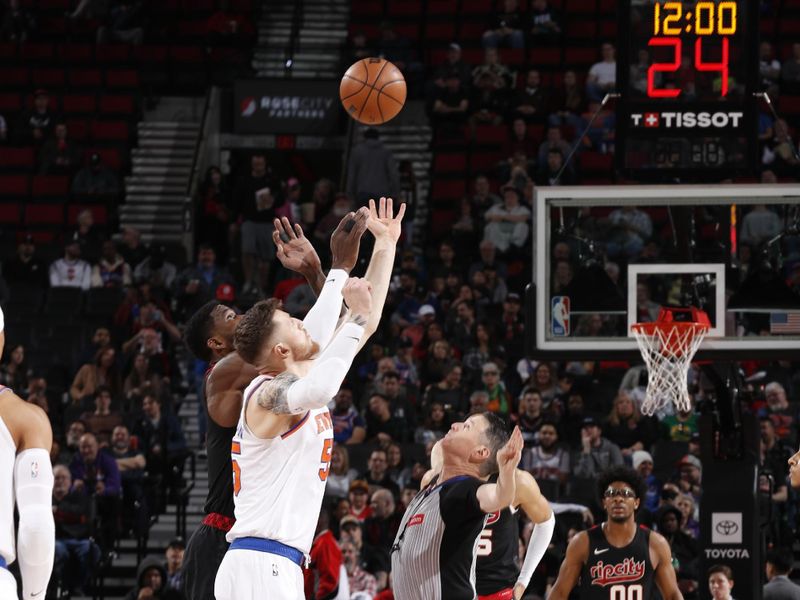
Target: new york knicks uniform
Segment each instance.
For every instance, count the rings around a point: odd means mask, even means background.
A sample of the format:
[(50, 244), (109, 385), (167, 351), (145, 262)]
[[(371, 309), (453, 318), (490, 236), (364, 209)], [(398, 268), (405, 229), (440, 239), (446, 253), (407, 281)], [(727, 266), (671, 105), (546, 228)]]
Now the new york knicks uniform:
[(237, 600), (264, 599), (299, 600), (304, 598), (303, 565), (312, 545), (329, 469), (333, 444), (332, 421), (327, 407), (308, 411), (296, 425), (281, 435), (268, 439), (257, 438), (248, 428), (245, 419), (247, 406), (255, 392), (272, 378), (263, 375), (254, 379), (245, 391), (241, 414), (231, 449), (236, 522), (226, 536), (231, 546), (221, 564), (215, 584), (216, 600)]
[[(17, 587), (15, 579), (7, 569), (7, 565), (13, 563), (16, 558), (16, 551), (14, 517), (15, 504), (14, 489), (14, 474), (17, 450), (12, 436), (4, 421), (0, 417), (0, 567), (0, 597), (4, 600), (11, 598), (17, 599)], [(0, 396), (12, 390), (0, 384)]]

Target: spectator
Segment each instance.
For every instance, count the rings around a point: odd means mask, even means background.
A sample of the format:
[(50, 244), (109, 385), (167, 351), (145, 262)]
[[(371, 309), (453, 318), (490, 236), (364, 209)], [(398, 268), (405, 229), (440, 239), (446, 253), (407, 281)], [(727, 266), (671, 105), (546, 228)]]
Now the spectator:
[(207, 169), (205, 178), (199, 188), (197, 205), (198, 215), (198, 227), (197, 238), (199, 242), (211, 245), (214, 249), (222, 264), (226, 264), (228, 251), (230, 242), (229, 233), (231, 217), (230, 208), (230, 193), (219, 167), (212, 166)]
[(613, 45), (609, 43), (604, 43), (601, 47), (602, 60), (591, 67), (589, 71), (586, 84), (587, 94), (590, 99), (598, 102), (602, 101), (606, 93), (614, 91), (616, 83), (616, 70), (615, 49)]
[[(444, 374), (441, 380), (428, 386), (425, 391), (423, 405), (427, 407), (431, 407), (435, 403), (459, 409), (463, 407), (463, 395), (464, 389), (462, 383), (462, 367), (459, 363), (448, 358), (444, 366)], [(434, 348), (439, 348), (438, 353), (449, 351), (449, 345), (446, 341), (442, 340), (434, 344)]]
[(532, 0), (531, 4), (530, 23), (530, 33), (535, 38), (547, 38), (552, 40), (557, 38), (561, 33), (560, 16), (556, 10), (550, 6), (547, 0)]
[(447, 51), (445, 62), (437, 67), (435, 71), (433, 81), (435, 88), (441, 90), (445, 88), (447, 79), (454, 75), (460, 82), (462, 89), (467, 89), (471, 80), (471, 68), (462, 59), (462, 47), (457, 43), (454, 42), (449, 44)]
[(692, 495), (697, 501), (701, 497), (702, 491), (701, 487), (702, 469), (702, 464), (699, 458), (693, 455), (687, 454), (677, 463), (678, 471), (676, 483), (681, 492)]
[(73, 455), (77, 453), (79, 449), (80, 438), (88, 431), (87, 425), (82, 421), (78, 419), (69, 423), (66, 429), (64, 455), (59, 457), (59, 462), (66, 463), (72, 459)]
[(129, 430), (126, 426), (121, 425), (114, 428), (112, 433), (110, 450), (116, 461), (121, 480), (123, 501), (123, 511), (122, 516), (123, 530), (127, 532), (132, 531), (140, 535), (147, 529), (148, 505), (144, 486), (146, 462), (144, 455), (139, 449), (132, 446)]
[(272, 241), (273, 221), (276, 209), (280, 203), (280, 185), (268, 168), (265, 155), (259, 153), (251, 156), (249, 173), (240, 179), (234, 189), (233, 198), (237, 204), (232, 220), (241, 215), (241, 241), (242, 265), (245, 282), (242, 293), (246, 295), (261, 288), (266, 288), (269, 282), (271, 265), (275, 258), (275, 247)]
[(118, 252), (115, 243), (111, 240), (105, 240), (102, 245), (101, 257), (99, 263), (92, 268), (92, 278), (91, 283), (92, 287), (121, 288), (132, 284), (131, 274), (131, 269)]
[(613, 228), (610, 234), (606, 247), (606, 254), (611, 258), (621, 257), (627, 259), (633, 259), (640, 255), (645, 244), (651, 237), (653, 233), (652, 221), (649, 215), (635, 206), (628, 205), (610, 212), (609, 221)]
[(387, 460), (389, 476), (397, 485), (400, 490), (408, 485), (412, 476), (412, 468), (406, 464), (401, 447), (396, 443), (392, 443), (388, 446), (387, 453)]
[(79, 235), (76, 231), (67, 240), (65, 244), (64, 257), (56, 260), (50, 265), (49, 272), (50, 287), (76, 287), (85, 290), (90, 289), (91, 279), (91, 267), (88, 262), (81, 260), (81, 247)]
[(92, 362), (97, 354), (98, 351), (111, 345), (111, 335), (109, 329), (105, 327), (98, 327), (94, 330), (90, 344), (86, 346), (82, 349), (77, 362), (80, 365)]
[(525, 86), (516, 92), (511, 103), (511, 107), (515, 114), (523, 119), (527, 122), (542, 122), (546, 119), (549, 103), (549, 93), (546, 88), (542, 86), (540, 72), (536, 69), (531, 69), (527, 71)]
[(486, 407), (488, 411), (496, 413), (507, 418), (514, 409), (510, 395), (506, 389), (505, 384), (500, 377), (500, 370), (497, 364), (493, 362), (486, 362), (482, 368), (482, 388), (487, 394), (489, 399)]
[(775, 120), (774, 133), (774, 137), (766, 145), (763, 152), (762, 161), (763, 165), (770, 165), (770, 167), (776, 174), (781, 175), (792, 176), (796, 171), (796, 167), (800, 162), (797, 153), (797, 147), (791, 137), (791, 133), (788, 125), (786, 121), (782, 119)]
[[(234, 285), (234, 280), (227, 270), (217, 265), (216, 260), (216, 254), (211, 246), (206, 244), (199, 246), (196, 265), (187, 266), (177, 277), (174, 284), (174, 291), (179, 307), (179, 313), (184, 316), (192, 314), (202, 305), (213, 299), (218, 288), (222, 285)], [(259, 227), (267, 223), (258, 223)], [(271, 237), (268, 243), (272, 244)]]
[(539, 432), (545, 421), (545, 415), (543, 409), (543, 402), (542, 397), (539, 392), (534, 389), (525, 388), (520, 396), (516, 414), (517, 422), (523, 437), (525, 447), (529, 448), (539, 444)]
[(387, 452), (379, 448), (372, 451), (368, 460), (367, 469), (359, 478), (371, 486), (384, 488), (388, 490), (396, 497), (399, 495), (399, 488), (395, 482), (389, 477)]
[(168, 589), (166, 585), (167, 579), (167, 573), (160, 557), (150, 556), (142, 560), (137, 569), (137, 582), (134, 588), (125, 596), (125, 600), (181, 600), (183, 597), (181, 593), (177, 591)]
[(558, 429), (555, 422), (551, 420), (543, 420), (538, 431), (538, 444), (524, 450), (520, 468), (530, 472), (537, 481), (552, 481), (558, 483), (561, 488), (565, 485), (570, 475), (570, 460), (569, 451), (560, 444)]
[(781, 64), (774, 56), (774, 49), (771, 43), (767, 41), (762, 41), (759, 48), (759, 67), (760, 89), (775, 97), (778, 92), (778, 84), (781, 74)]
[(453, 421), (452, 411), (453, 407), (458, 407), (464, 404), (460, 397), (463, 392), (459, 391), (459, 397), (456, 404), (443, 404), (441, 400), (432, 401), (426, 404), (428, 407), (427, 414), (423, 423), (415, 432), (415, 442), (425, 444), (437, 441), (445, 436), (450, 429)]
[(349, 514), (361, 523), (372, 514), (372, 510), (369, 504), (369, 484), (362, 479), (358, 479), (351, 482), (348, 494), (348, 498), (350, 505)]
[(325, 490), (325, 496), (332, 498), (346, 498), (353, 482), (357, 477), (357, 473), (355, 469), (350, 468), (349, 461), (349, 454), (347, 448), (339, 443), (335, 443), (332, 452), (331, 466)]
[(672, 550), (672, 554), (677, 563), (675, 567), (680, 589), (685, 593), (692, 593), (697, 590), (699, 551), (698, 542), (686, 533), (680, 530), (680, 523), (681, 515), (680, 510), (670, 504), (666, 504), (660, 508), (656, 517), (656, 526), (658, 531), (667, 540)]
[(593, 417), (584, 417), (581, 433), (581, 448), (574, 461), (575, 467), (573, 472), (576, 476), (588, 478), (595, 478), (604, 470), (610, 467), (624, 465), (624, 460), (618, 446), (602, 436), (602, 432), (599, 422)]
[(397, 534), (402, 516), (396, 512), (395, 500), (391, 492), (386, 489), (378, 489), (372, 496), (371, 500), (372, 516), (365, 520), (364, 527), (365, 541), (374, 548), (388, 553)]
[(776, 381), (772, 381), (766, 385), (764, 392), (766, 400), (766, 406), (761, 409), (759, 413), (759, 417), (767, 417), (774, 423), (776, 436), (791, 447), (796, 446), (798, 424), (796, 411), (790, 406), (784, 387)]
[(562, 84), (560, 89), (551, 100), (550, 106), (552, 111), (548, 119), (548, 123), (552, 126), (570, 125), (574, 129), (579, 129), (582, 123), (580, 115), (584, 112), (585, 106), (585, 100), (583, 92), (577, 81), (577, 77), (574, 71), (570, 70), (564, 72)]
[(782, 80), (784, 84), (793, 84), (795, 87), (800, 81), (800, 42), (796, 42), (792, 44), (792, 56), (784, 61), (782, 68)]
[(91, 541), (93, 512), (91, 497), (78, 490), (72, 490), (72, 477), (70, 471), (66, 466), (57, 464), (53, 468), (54, 483), (52, 502), (56, 532), (54, 574), (54, 580), (62, 582), (63, 586), (75, 596), (83, 596), (90, 579), (92, 569), (99, 556), (99, 550)]
[(733, 572), (728, 566), (717, 564), (708, 569), (708, 583), (711, 596), (713, 600), (734, 600), (731, 591), (734, 586)]
[(90, 412), (84, 412), (80, 418), (96, 436), (98, 441), (101, 446), (107, 446), (111, 438), (112, 431), (123, 422), (122, 416), (117, 410), (111, 411), (112, 398), (110, 388), (101, 386), (96, 389), (94, 396), (95, 410)]
[(141, 233), (133, 227), (128, 226), (122, 228), (122, 235), (123, 245), (119, 250), (127, 264), (131, 266), (135, 272), (139, 264), (148, 257), (148, 251), (141, 242)]
[(371, 600), (377, 593), (377, 582), (374, 576), (362, 568), (360, 564), (362, 559), (361, 555), (352, 542), (348, 540), (340, 543), (345, 568), (347, 573), (350, 593), (352, 599), (357, 594), (362, 594), (358, 598), (365, 598), (365, 600)]
[(661, 497), (661, 484), (653, 473), (653, 459), (650, 453), (644, 450), (637, 450), (632, 453), (632, 465), (634, 470), (636, 470), (643, 479), (646, 487), (646, 494), (642, 501), (642, 506), (652, 513), (655, 514), (659, 506)]
[(352, 515), (346, 515), (340, 520), (341, 536), (341, 541), (352, 543), (361, 558), (360, 567), (368, 573), (374, 575), (379, 590), (385, 588), (388, 583), (388, 575), (391, 565), (389, 553), (381, 552), (363, 541), (363, 531), (361, 522)]
[(560, 151), (563, 157), (568, 155), (571, 149), (570, 145), (567, 141), (563, 139), (560, 127), (551, 125), (546, 132), (546, 139), (539, 147), (537, 154), (537, 164), (544, 165), (547, 160), (547, 156), (550, 151), (554, 149)]
[(67, 125), (61, 121), (54, 125), (54, 137), (49, 139), (44, 142), (39, 153), (39, 173), (49, 175), (72, 175), (78, 167), (81, 159), (80, 149), (68, 137)]
[(508, 89), (511, 85), (512, 75), (509, 69), (500, 62), (497, 48), (487, 47), (484, 52), (484, 62), (473, 69), (472, 74), (472, 79), (473, 85), (477, 85), (479, 81), (486, 78), (483, 85), (495, 90), (501, 90)]
[(173, 287), (174, 281), (177, 275), (177, 270), (176, 265), (166, 259), (166, 248), (162, 245), (155, 245), (150, 248), (148, 255), (138, 263), (133, 272), (134, 280), (138, 282), (144, 281), (148, 283), (156, 293), (163, 297), (169, 297), (170, 291)]
[[(405, 385), (403, 385), (398, 373), (395, 371), (391, 370), (383, 373), (380, 378), (380, 391), (390, 404), (390, 408), (394, 417), (405, 420), (408, 433), (413, 430), (416, 425), (416, 417), (414, 407), (408, 396), (408, 391)], [(393, 440), (396, 441), (406, 441), (404, 440)]]
[[(499, 277), (505, 279), (507, 275), (507, 267), (505, 263), (497, 257), (497, 246), (490, 240), (484, 239), (479, 245), (479, 251), (480, 259), (474, 262), (470, 266), (468, 271), (470, 279), (476, 271), (484, 271), (488, 267), (494, 267)], [(504, 204), (500, 200), (498, 206)]]
[(690, 535), (694, 539), (699, 540), (700, 536), (700, 526), (695, 517), (695, 500), (690, 494), (681, 494), (673, 501), (681, 512), (681, 518), (680, 525), (681, 529)]
[(530, 229), (530, 210), (521, 204), (522, 197), (520, 190), (511, 186), (507, 186), (503, 188), (503, 205), (495, 205), (487, 211), (485, 216), (487, 223), (484, 233), (484, 239), (491, 242), (501, 254), (513, 250), (521, 252), (527, 241)]
[(392, 197), (398, 197), (400, 190), (399, 172), (396, 160), (390, 149), (386, 147), (380, 139), (377, 129), (369, 127), (364, 132), (364, 140), (353, 148), (348, 164), (347, 183), (347, 193), (349, 197), (355, 199), (357, 205), (365, 205), (369, 199), (376, 199), (383, 196)]
[(0, 143), (6, 143), (8, 136), (8, 127), (7, 122), (4, 116), (0, 113)]
[(99, 227), (95, 226), (93, 212), (89, 209), (83, 209), (78, 214), (76, 218), (76, 231), (81, 248), (83, 258), (92, 263), (96, 262), (100, 256), (102, 242), (105, 237), (102, 233)]
[(74, 405), (79, 405), (84, 398), (93, 397), (101, 386), (105, 386), (110, 390), (112, 399), (120, 398), (121, 386), (120, 376), (116, 363), (116, 352), (111, 345), (98, 350), (92, 363), (84, 364), (77, 372), (70, 388), (70, 396)]
[(642, 415), (630, 396), (624, 392), (619, 392), (613, 402), (612, 409), (606, 420), (605, 435), (608, 439), (620, 447), (624, 459), (630, 459), (635, 451), (647, 449), (655, 442), (656, 436), (655, 428), (651, 419)]
[(243, 15), (235, 13), (231, 8), (230, 1), (226, 0), (220, 4), (220, 9), (210, 17), (207, 22), (208, 39), (211, 46), (246, 47), (252, 43), (255, 34), (255, 30), (251, 22)]
[(482, 124), (497, 125), (501, 124), (508, 109), (508, 92), (505, 88), (505, 82), (497, 78), (491, 70), (482, 70), (474, 79), (472, 92), (469, 103), (470, 121), (474, 136), (476, 126)]
[(537, 173), (536, 184), (542, 186), (571, 185), (575, 184), (575, 178), (574, 171), (570, 168), (562, 170), (564, 164), (565, 156), (559, 149), (550, 149), (547, 154), (546, 160), (545, 164), (541, 166)]
[(472, 392), (469, 398), (469, 410), (466, 416), (470, 416), (476, 414), (481, 414), (488, 411), (489, 395), (485, 390), (479, 390)]
[(792, 568), (792, 552), (790, 548), (774, 548), (767, 553), (765, 569), (767, 581), (763, 588), (763, 600), (800, 600), (800, 586), (790, 580), (788, 576)]
[(21, 7), (21, 0), (8, 0), (8, 7), (3, 16), (0, 26), (0, 39), (12, 42), (24, 43), (28, 40), (30, 36), (35, 30), (37, 25), (35, 17), (33, 13)]
[(482, 40), (484, 47), (489, 48), (496, 48), (501, 45), (508, 46), (512, 48), (524, 48), (524, 35), (522, 29), (522, 20), (519, 11), (518, 0), (503, 0), (503, 10), (498, 12), (493, 16), (492, 25), (490, 29), (483, 33)]
[(493, 206), (501, 204), (502, 200), (499, 196), (491, 191), (489, 180), (485, 175), (479, 175), (475, 178), (472, 197), (470, 197), (470, 201), (477, 214), (482, 215)]
[(6, 346), (6, 354), (7, 360), (0, 365), (0, 384), (9, 388), (19, 390), (21, 394), (23, 390), (28, 389), (28, 367), (25, 361), (25, 347), (21, 344)]
[(335, 404), (331, 413), (334, 429), (334, 440), (336, 444), (360, 444), (366, 439), (366, 424), (358, 412), (353, 406), (353, 394), (352, 389), (343, 386), (339, 391), (334, 399)]
[(73, 458), (69, 467), (73, 481), (73, 489), (90, 496), (94, 495), (99, 498), (118, 498), (121, 493), (121, 482), (119, 470), (115, 460), (109, 452), (100, 449), (96, 436), (92, 433), (87, 432), (81, 436), (79, 444), (79, 451)]
[(743, 217), (740, 235), (741, 242), (757, 247), (761, 243), (775, 236), (783, 230), (783, 224), (779, 216), (764, 204), (757, 204)]
[(166, 589), (179, 592), (183, 589), (182, 580), (183, 575), (182, 570), (185, 548), (185, 542), (179, 537), (170, 541), (165, 551), (166, 575)]
[(34, 107), (32, 111), (25, 116), (23, 140), (26, 143), (32, 143), (39, 146), (45, 142), (54, 126), (56, 119), (50, 108), (50, 98), (48, 92), (43, 89), (37, 89), (34, 93)]
[(116, 196), (119, 192), (119, 181), (115, 173), (103, 163), (101, 156), (97, 153), (93, 153), (90, 158), (89, 164), (78, 171), (72, 183), (71, 190), (72, 194), (78, 196)]
[(138, 405), (139, 399), (146, 393), (150, 393), (163, 398), (164, 391), (161, 377), (151, 369), (150, 362), (145, 354), (139, 352), (134, 355), (131, 371), (125, 379), (123, 385), (123, 391), (126, 402), (126, 412), (131, 412), (134, 403)]
[[(347, 583), (343, 563), (342, 554), (338, 544), (329, 527), (330, 515), (327, 508), (323, 507), (320, 511), (310, 553), (310, 565), (303, 571), (305, 591), (305, 597), (310, 600), (324, 600), (341, 597), (339, 593)], [(345, 592), (344, 596), (349, 598), (349, 594)], [(345, 575), (345, 581), (341, 581), (343, 575)]]
[(138, 437), (140, 446), (145, 453), (147, 464), (156, 472), (166, 473), (168, 468), (182, 463), (185, 457), (186, 444), (184, 436), (179, 423), (175, 416), (170, 414), (163, 414), (160, 399), (149, 392), (142, 398), (142, 415), (135, 423), (131, 432)]
[(36, 248), (33, 236), (29, 234), (24, 234), (17, 246), (17, 251), (15, 256), (4, 261), (2, 271), (4, 279), (11, 285), (18, 284), (28, 285), (42, 289), (47, 285), (48, 278), (46, 265), (43, 260), (35, 256)]
[[(415, 390), (419, 389), (419, 377), (418, 372), (413, 355), (414, 343), (410, 338), (404, 336), (398, 341), (396, 352), (392, 358), (394, 362), (394, 369), (406, 389)], [(418, 311), (418, 319), (422, 320), (428, 318)]]
[(392, 23), (388, 21), (382, 21), (379, 26), (379, 31), (380, 37), (377, 43), (377, 55), (382, 57), (389, 61), (402, 71), (407, 81), (413, 81), (420, 67), (413, 60), (413, 52), (410, 40), (405, 37), (398, 34), (394, 28)]
[(97, 31), (97, 44), (105, 44), (114, 42), (129, 43), (135, 45), (141, 45), (144, 37), (144, 30), (142, 26), (142, 16), (143, 4), (138, 0), (114, 0), (109, 7), (108, 14), (104, 24)]

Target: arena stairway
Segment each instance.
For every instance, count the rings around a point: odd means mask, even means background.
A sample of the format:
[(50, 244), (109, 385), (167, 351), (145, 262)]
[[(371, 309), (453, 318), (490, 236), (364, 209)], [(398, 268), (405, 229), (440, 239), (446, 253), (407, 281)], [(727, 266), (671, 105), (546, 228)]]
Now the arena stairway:
[(254, 52), (253, 67), (259, 77), (267, 78), (330, 79), (338, 80), (342, 73), (341, 50), (346, 40), (350, 9), (348, 0), (303, 0), (293, 3), (269, 0), (264, 6), (263, 17), (258, 26), (258, 44)]
[(155, 239), (162, 242), (181, 242), (184, 230), (186, 197), (192, 170), (194, 154), (200, 132), (200, 123), (202, 116), (202, 100), (194, 98), (163, 98), (156, 109), (147, 113), (143, 121), (138, 123), (138, 146), (132, 150), (132, 173), (125, 180), (125, 203), (120, 210), (120, 225), (137, 227), (146, 243)]

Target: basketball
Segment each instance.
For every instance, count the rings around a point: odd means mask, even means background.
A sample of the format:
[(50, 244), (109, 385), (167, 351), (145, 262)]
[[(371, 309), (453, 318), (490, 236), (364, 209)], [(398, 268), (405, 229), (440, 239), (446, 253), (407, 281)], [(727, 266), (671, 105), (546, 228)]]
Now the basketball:
[(378, 125), (388, 122), (397, 115), (404, 106), (407, 92), (405, 80), (401, 72), (394, 64), (381, 58), (367, 58), (358, 61), (349, 67), (342, 78), (340, 86), (340, 99), (345, 110), (355, 120), (366, 125)]

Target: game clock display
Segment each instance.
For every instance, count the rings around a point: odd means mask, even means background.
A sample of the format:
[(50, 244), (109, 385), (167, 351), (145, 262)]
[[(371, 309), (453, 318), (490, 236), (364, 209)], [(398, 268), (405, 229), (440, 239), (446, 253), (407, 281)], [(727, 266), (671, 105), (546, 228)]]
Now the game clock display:
[(617, 167), (625, 174), (639, 178), (723, 176), (748, 170), (754, 164), (756, 141), (756, 90), (758, 66), (758, 0), (692, 1), (660, 1), (626, 0), (621, 8), (620, 29), (624, 33), (618, 47), (617, 90), (622, 94), (617, 106)]

